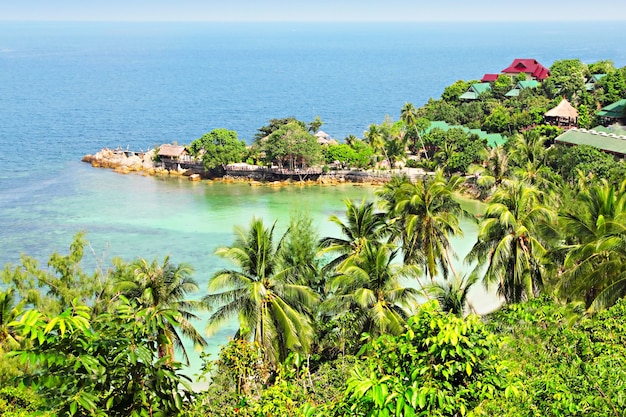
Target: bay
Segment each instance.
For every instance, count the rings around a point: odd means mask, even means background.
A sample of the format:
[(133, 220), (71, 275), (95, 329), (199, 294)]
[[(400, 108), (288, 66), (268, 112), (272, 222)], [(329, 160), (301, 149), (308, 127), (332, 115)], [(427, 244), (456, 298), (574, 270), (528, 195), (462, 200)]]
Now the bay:
[[(370, 123), (380, 123), (387, 114), (396, 119), (405, 101), (420, 106), (457, 79), (477, 79), (487, 72), (498, 72), (516, 58), (534, 57), (547, 66), (558, 59), (578, 58), (587, 63), (610, 58), (618, 66), (626, 65), (626, 35), (622, 22), (556, 23), (308, 24), (86, 23), (0, 22), (0, 265), (17, 262), (23, 252), (44, 262), (52, 251), (65, 252), (74, 234), (84, 229), (94, 251), (85, 257), (87, 267), (107, 266), (114, 255), (129, 260), (139, 256), (151, 259), (171, 255), (173, 261), (191, 263), (204, 292), (209, 275), (226, 264), (212, 254), (216, 247), (232, 243), (234, 225), (245, 225), (256, 215), (284, 230), (290, 211), (299, 208), (311, 211), (322, 235), (339, 233), (327, 220), (329, 215), (343, 213), (343, 199), (373, 198), (373, 188), (351, 186), (270, 188), (244, 185), (193, 183), (185, 180), (117, 174), (78, 162), (82, 156), (108, 146), (141, 150), (164, 143), (187, 143), (218, 126), (235, 130), (250, 143), (256, 130), (272, 118), (292, 116), (308, 121), (319, 115), (325, 123), (321, 128), (340, 140), (351, 133), (360, 136)], [(453, 240), (461, 259), (474, 242), (475, 225), (462, 223), (466, 237)], [(235, 330), (230, 325), (209, 341), (214, 352)], [(484, 292), (472, 295), (490, 309), (494, 299)]]

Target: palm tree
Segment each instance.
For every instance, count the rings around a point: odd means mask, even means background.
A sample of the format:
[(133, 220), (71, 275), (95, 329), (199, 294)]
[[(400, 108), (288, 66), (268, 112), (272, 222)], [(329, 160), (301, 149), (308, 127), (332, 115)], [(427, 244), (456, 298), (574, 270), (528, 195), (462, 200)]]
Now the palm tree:
[(385, 216), (385, 213), (375, 211), (374, 203), (363, 200), (359, 206), (347, 198), (344, 202), (346, 209), (346, 223), (333, 214), (328, 220), (336, 224), (340, 227), (343, 237), (326, 237), (320, 240), (319, 245), (320, 249), (320, 254), (329, 253), (336, 253), (339, 255), (327, 264), (325, 268), (328, 269), (339, 267), (351, 257), (359, 255), (368, 242), (375, 244), (385, 237), (388, 233)]
[(519, 134), (513, 135), (511, 142), (512, 144), (509, 158), (519, 166), (524, 166), (529, 163), (536, 167), (538, 167), (545, 164), (547, 149), (545, 145), (546, 137), (542, 137), (536, 130), (529, 130)]
[(403, 267), (393, 262), (399, 250), (392, 251), (388, 245), (377, 245), (367, 242), (358, 256), (351, 257), (343, 266), (330, 284), (329, 292), (330, 296), (322, 305), (322, 310), (334, 316), (352, 312), (355, 316), (355, 326), (375, 337), (384, 333), (400, 334), (404, 329), (405, 320), (414, 310), (417, 304), (417, 298), (420, 293), (417, 289), (403, 286), (400, 278), (413, 276), (416, 271), (415, 267)]
[(564, 271), (558, 287), (564, 298), (582, 298), (589, 309), (595, 311), (612, 305), (620, 298), (626, 295), (626, 232), (626, 181), (622, 183), (622, 187), (617, 190), (604, 179), (600, 184), (591, 187), (579, 193), (575, 204), (565, 207), (560, 215), (560, 222), (566, 235), (571, 237), (564, 247), (566, 254), (563, 264)]
[(421, 265), (432, 281), (441, 272), (446, 279), (452, 266), (451, 259), (453, 255), (453, 249), (450, 244), (450, 236), (463, 236), (459, 224), (459, 216), (470, 216), (453, 197), (464, 181), (461, 177), (455, 175), (446, 180), (442, 171), (438, 170), (433, 178), (418, 181), (414, 183), (408, 182), (396, 188), (395, 204), (387, 204), (391, 209), (388, 216), (394, 220), (394, 230), (397, 238), (401, 241), (405, 264)]
[(401, 109), (400, 119), (404, 122), (407, 128), (408, 137), (413, 140), (412, 147), (415, 152), (418, 148), (417, 140), (421, 141), (422, 148), (422, 152), (428, 160), (428, 155), (426, 151), (422, 135), (430, 125), (430, 121), (424, 118), (418, 118), (418, 112), (413, 104), (407, 102)]
[(189, 364), (189, 357), (182, 341), (183, 337), (193, 342), (195, 346), (203, 348), (207, 346), (207, 342), (194, 327), (190, 321), (200, 319), (192, 312), (202, 308), (202, 302), (186, 299), (188, 294), (198, 291), (198, 286), (196, 282), (191, 276), (193, 269), (188, 265), (184, 263), (176, 265), (170, 262), (169, 257), (165, 257), (161, 265), (155, 259), (150, 263), (142, 258), (135, 261), (118, 273), (115, 283), (119, 293), (129, 299), (137, 302), (138, 306), (152, 311), (162, 322), (162, 330), (158, 330), (157, 341), (159, 348), (159, 358), (169, 355), (170, 360), (174, 360), (174, 348), (178, 348), (182, 352), (185, 363)]
[(371, 124), (366, 132), (364, 132), (364, 137), (366, 141), (372, 148), (375, 154), (379, 155), (384, 154), (385, 160), (389, 161), (389, 158), (387, 157), (386, 142), (385, 136), (382, 128), (375, 124)]
[(507, 181), (495, 192), (479, 227), (477, 240), (467, 256), (466, 261), (477, 261), (476, 272), (487, 266), (483, 279), (485, 286), (489, 289), (493, 284), (498, 284), (498, 293), (509, 303), (519, 302), (533, 297), (539, 293), (544, 283), (542, 258), (546, 251), (540, 232), (545, 230), (541, 226), (555, 218), (553, 211), (539, 203), (539, 190), (521, 181)]
[(208, 321), (207, 330), (209, 334), (215, 332), (225, 321), (234, 316), (238, 316), (239, 328), (235, 337), (256, 342), (261, 347), (268, 362), (275, 365), (284, 359), (290, 351), (308, 352), (314, 334), (310, 312), (319, 297), (308, 286), (293, 282), (293, 274), (283, 267), (281, 261), (281, 247), (283, 239), (275, 246), (274, 241), (274, 225), (266, 229), (261, 219), (253, 218), (249, 229), (236, 228), (237, 237), (232, 246), (217, 249), (216, 254), (233, 262), (239, 269), (224, 269), (215, 273), (209, 283), (210, 294), (203, 298), (203, 302), (214, 310)]
[(0, 353), (19, 347), (19, 337), (9, 328), (9, 323), (13, 322), (21, 315), (23, 307), (26, 301), (16, 302), (16, 297), (13, 288), (10, 288), (5, 291), (0, 291)]
[(453, 280), (442, 282), (432, 284), (426, 288), (427, 292), (436, 297), (439, 303), (441, 310), (445, 312), (449, 312), (458, 316), (464, 316), (468, 306), (473, 309), (468, 299), (469, 291), (474, 284), (479, 280), (478, 274), (472, 274), (468, 277), (464, 277), (455, 276)]

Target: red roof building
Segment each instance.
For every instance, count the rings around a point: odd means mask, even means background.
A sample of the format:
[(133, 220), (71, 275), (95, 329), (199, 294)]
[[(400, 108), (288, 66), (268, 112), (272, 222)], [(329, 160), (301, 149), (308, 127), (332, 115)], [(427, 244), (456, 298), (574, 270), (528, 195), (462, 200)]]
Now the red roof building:
[(502, 73), (510, 75), (515, 75), (521, 73), (525, 73), (528, 78), (537, 80), (542, 81), (549, 77), (550, 73), (549, 69), (545, 67), (536, 60), (534, 59), (515, 59), (512, 64), (503, 70), (502, 69)]
[(485, 83), (486, 82), (492, 82), (496, 81), (499, 75), (500, 74), (484, 74), (484, 75), (481, 80), (481, 82)]

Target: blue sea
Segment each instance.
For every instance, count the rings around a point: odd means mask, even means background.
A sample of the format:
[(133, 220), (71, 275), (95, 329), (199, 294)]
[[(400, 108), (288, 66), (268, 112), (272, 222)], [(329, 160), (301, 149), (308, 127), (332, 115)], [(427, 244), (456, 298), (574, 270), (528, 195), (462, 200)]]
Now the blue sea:
[[(117, 174), (79, 162), (82, 156), (108, 146), (144, 150), (163, 143), (188, 143), (215, 128), (236, 129), (240, 138), (250, 142), (257, 129), (273, 118), (293, 116), (308, 122), (320, 115), (323, 130), (339, 140), (351, 134), (361, 137), (370, 124), (382, 122), (388, 115), (396, 120), (405, 101), (419, 106), (441, 94), (445, 86), (459, 79), (479, 79), (485, 73), (499, 72), (515, 58), (535, 58), (547, 66), (560, 59), (577, 58), (588, 63), (607, 58), (619, 66), (626, 66), (626, 22), (549, 23), (439, 23), (387, 24), (239, 23), (50, 23), (0, 22), (0, 265), (18, 262), (22, 252), (34, 256), (44, 264), (52, 251), (65, 252), (74, 234), (83, 229), (92, 245), (85, 258), (86, 268), (106, 268), (115, 255), (129, 260), (138, 256), (161, 259), (169, 253), (174, 261), (192, 263), (203, 291), (212, 272), (227, 264), (213, 255), (215, 248), (233, 242), (232, 226), (247, 224), (254, 215), (285, 228), (291, 210), (309, 210), (323, 235), (338, 233), (326, 220), (330, 214), (342, 214), (343, 198), (373, 198), (373, 189), (353, 186), (271, 188), (189, 182), (185, 180)], [(473, 226), (467, 223), (465, 237), (454, 242), (461, 256), (473, 243)], [(213, 352), (235, 331), (232, 325), (210, 340)]]

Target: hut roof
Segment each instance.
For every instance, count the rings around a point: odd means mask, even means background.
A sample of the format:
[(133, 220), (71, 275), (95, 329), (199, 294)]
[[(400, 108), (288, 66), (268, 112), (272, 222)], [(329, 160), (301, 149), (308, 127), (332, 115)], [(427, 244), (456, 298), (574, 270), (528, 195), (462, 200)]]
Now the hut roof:
[(167, 144), (162, 144), (159, 148), (158, 156), (175, 157), (177, 157), (181, 155), (185, 152), (185, 148), (184, 146), (180, 146)]
[(545, 113), (545, 116), (550, 117), (558, 117), (563, 118), (578, 119), (578, 112), (564, 97), (557, 106), (550, 110)]

